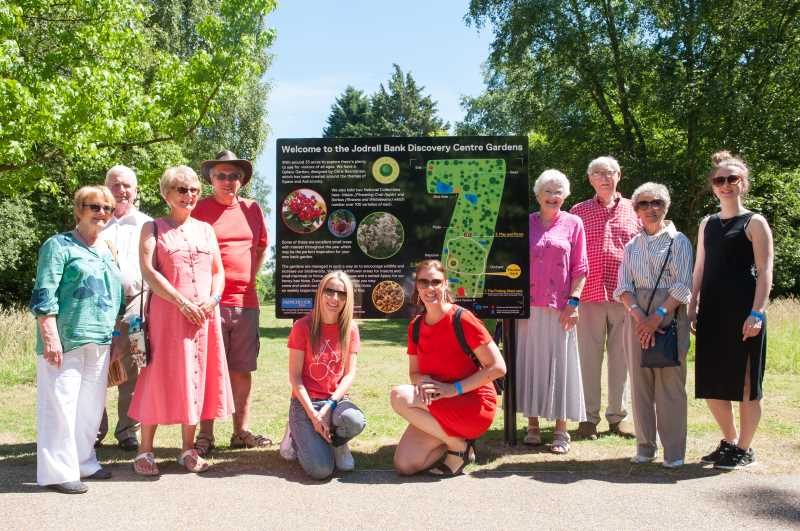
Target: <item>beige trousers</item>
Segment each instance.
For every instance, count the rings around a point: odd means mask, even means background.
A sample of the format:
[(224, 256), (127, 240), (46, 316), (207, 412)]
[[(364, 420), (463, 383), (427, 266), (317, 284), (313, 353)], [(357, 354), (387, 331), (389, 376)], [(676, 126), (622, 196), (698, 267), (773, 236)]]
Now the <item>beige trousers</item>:
[(618, 423), (627, 417), (626, 405), (628, 401), (627, 390), (627, 364), (624, 345), (624, 324), (626, 312), (622, 304), (614, 302), (587, 302), (580, 305), (577, 328), (580, 359), (587, 420), (596, 425), (600, 423), (601, 391), (601, 377), (604, 352), (608, 352), (607, 363), (608, 385), (608, 405), (604, 415), (609, 423)]
[[(626, 346), (631, 387), (632, 409), (637, 445), (637, 455), (652, 457), (656, 455), (657, 447), (656, 434), (660, 440), (663, 450), (664, 461), (672, 461), (685, 458), (687, 430), (686, 358), (689, 345), (689, 328), (685, 305), (678, 309), (678, 338), (680, 366), (660, 368), (641, 368), (641, 348), (636, 332), (636, 325), (631, 317), (626, 318), (625, 328)], [(668, 324), (671, 315), (663, 320), (662, 326)]]

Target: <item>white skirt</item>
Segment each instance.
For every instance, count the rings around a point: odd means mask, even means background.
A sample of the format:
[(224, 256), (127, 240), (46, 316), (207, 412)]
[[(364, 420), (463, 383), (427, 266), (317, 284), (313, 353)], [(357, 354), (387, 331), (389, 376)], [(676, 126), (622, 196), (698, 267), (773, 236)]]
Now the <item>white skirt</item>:
[(576, 421), (586, 421), (586, 415), (576, 329), (574, 326), (568, 333), (564, 331), (559, 321), (560, 312), (551, 308), (531, 307), (531, 318), (517, 320), (516, 386), (517, 396), (517, 410), (528, 417), (542, 417), (550, 420), (565, 419)]

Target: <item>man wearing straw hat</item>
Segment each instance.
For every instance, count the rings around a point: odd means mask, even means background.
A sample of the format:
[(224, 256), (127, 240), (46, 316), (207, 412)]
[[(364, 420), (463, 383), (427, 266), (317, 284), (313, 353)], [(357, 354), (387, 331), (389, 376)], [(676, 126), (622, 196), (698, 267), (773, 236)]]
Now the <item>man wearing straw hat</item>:
[[(218, 241), (225, 274), (225, 286), (219, 302), (224, 343), (234, 399), (233, 433), (230, 443), (231, 448), (248, 448), (268, 446), (272, 442), (262, 435), (255, 435), (248, 428), (249, 405), (253, 372), (257, 367), (256, 361), (259, 351), (259, 302), (256, 290), (256, 277), (263, 266), (267, 256), (267, 230), (262, 210), (255, 201), (239, 197), (239, 192), (252, 178), (252, 163), (239, 158), (232, 151), (224, 150), (217, 154), (215, 159), (204, 161), (201, 166), (201, 174), (213, 189), (213, 195), (200, 200), (192, 213), (193, 217), (212, 225)], [(194, 447), (202, 457), (208, 455), (214, 447), (213, 420), (203, 420)]]

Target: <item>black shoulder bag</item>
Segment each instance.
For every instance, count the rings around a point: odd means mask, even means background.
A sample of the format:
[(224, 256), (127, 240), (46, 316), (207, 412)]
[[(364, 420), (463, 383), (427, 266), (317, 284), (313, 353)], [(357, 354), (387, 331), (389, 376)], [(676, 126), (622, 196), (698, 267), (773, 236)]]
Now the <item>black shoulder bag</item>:
[[(679, 366), (680, 364), (678, 349), (677, 310), (676, 308), (673, 318), (667, 328), (662, 331), (656, 330), (654, 335), (655, 341), (655, 345), (646, 349), (642, 349), (641, 361), (640, 366), (643, 368), (661, 368)], [(651, 294), (645, 314), (649, 315), (652, 302), (666, 266), (669, 260), (674, 239), (671, 239), (668, 249), (667, 255), (661, 268), (658, 278)]]

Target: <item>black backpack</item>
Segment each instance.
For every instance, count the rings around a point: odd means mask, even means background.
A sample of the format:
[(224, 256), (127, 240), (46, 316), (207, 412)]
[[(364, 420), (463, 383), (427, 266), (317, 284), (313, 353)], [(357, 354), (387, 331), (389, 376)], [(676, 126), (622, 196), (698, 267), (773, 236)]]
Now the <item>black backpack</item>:
[[(466, 340), (461, 322), (462, 315), (465, 309), (455, 304), (456, 307), (453, 322), (454, 329), (457, 340), (463, 351), (472, 361), (478, 369), (483, 367), (479, 359), (469, 346)], [(425, 314), (423, 313), (416, 316), (412, 324), (412, 340), (415, 345), (418, 345), (419, 341), (421, 326)], [(501, 379), (496, 379), (492, 381), (497, 394), (500, 395), (504, 392), (504, 381)]]

